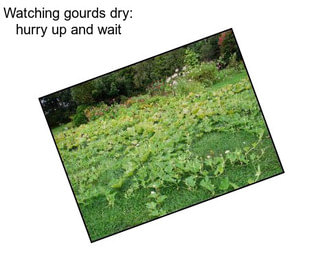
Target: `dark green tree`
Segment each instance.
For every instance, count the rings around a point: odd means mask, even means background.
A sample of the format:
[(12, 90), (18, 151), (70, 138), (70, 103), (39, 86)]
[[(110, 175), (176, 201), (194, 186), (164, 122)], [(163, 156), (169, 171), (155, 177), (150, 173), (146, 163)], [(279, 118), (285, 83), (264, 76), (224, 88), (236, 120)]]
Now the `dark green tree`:
[(203, 41), (202, 40), (202, 45), (200, 48), (200, 53), (201, 61), (209, 61), (217, 59), (220, 55), (220, 49), (218, 43), (218, 35), (215, 35)]
[(71, 94), (74, 101), (79, 105), (89, 105), (94, 103), (95, 101), (93, 94), (97, 92), (96, 88), (95, 90), (95, 85), (93, 81), (87, 81), (89, 82), (82, 83), (78, 85), (71, 88)]
[(235, 53), (236, 53), (237, 57), (237, 61), (240, 61), (241, 59), (241, 54), (239, 50), (236, 42), (232, 31), (227, 31), (221, 45), (221, 54), (226, 65), (228, 64), (231, 56)]
[(70, 116), (74, 113), (76, 108), (76, 104), (73, 100), (71, 94), (70, 89), (67, 89), (44, 97), (40, 99), (41, 104), (47, 120), (50, 127), (55, 127), (70, 121)]

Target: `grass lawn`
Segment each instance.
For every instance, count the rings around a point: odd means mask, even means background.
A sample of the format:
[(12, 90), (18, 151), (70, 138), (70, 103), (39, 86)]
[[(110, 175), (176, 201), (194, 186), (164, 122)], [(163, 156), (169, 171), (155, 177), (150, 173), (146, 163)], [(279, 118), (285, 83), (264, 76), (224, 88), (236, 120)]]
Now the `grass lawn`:
[[(88, 227), (92, 241), (96, 240), (103, 236), (109, 235), (124, 229), (129, 228), (147, 221), (146, 206), (145, 207), (146, 195), (150, 193), (150, 189), (143, 189), (138, 191), (134, 197), (130, 199), (125, 199), (120, 194), (117, 200), (118, 204), (111, 208), (107, 206), (105, 196), (100, 196), (93, 199), (90, 205), (85, 206), (81, 204), (81, 209)], [(228, 134), (215, 134), (206, 135), (206, 136), (193, 147), (195, 152), (200, 155), (206, 155), (212, 150), (216, 152), (220, 150), (234, 149), (241, 146), (241, 140), (248, 142), (253, 142), (253, 138), (246, 134), (242, 134), (238, 135), (239, 140), (232, 135)], [(164, 192), (168, 196), (168, 200), (165, 204), (165, 207), (170, 213), (213, 197), (211, 193), (202, 189), (191, 191), (183, 189), (176, 190), (172, 189), (165, 189)], [(270, 151), (266, 158), (261, 161), (260, 165), (264, 172), (260, 175), (260, 180), (264, 179), (277, 174), (283, 173), (272, 145), (270, 138), (266, 137), (263, 141), (260, 147), (267, 147)], [(255, 171), (252, 165), (241, 165), (238, 169), (236, 166), (232, 172), (229, 168), (225, 174), (231, 179), (235, 180), (238, 185), (244, 185), (244, 180), (250, 177), (250, 173)]]
[[(118, 105), (111, 114), (77, 128), (58, 127), (52, 130), (61, 155), (68, 173), (92, 241), (99, 239), (158, 217), (178, 210), (277, 174), (282, 173), (282, 169), (251, 89), (250, 84), (241, 91), (238, 87), (248, 78), (245, 70), (229, 74), (221, 79), (218, 83), (201, 90), (197, 89), (178, 97), (162, 96), (144, 97), (145, 103), (136, 102), (129, 107)], [(259, 129), (263, 129), (263, 134), (259, 137)], [(228, 85), (231, 90), (225, 89)]]

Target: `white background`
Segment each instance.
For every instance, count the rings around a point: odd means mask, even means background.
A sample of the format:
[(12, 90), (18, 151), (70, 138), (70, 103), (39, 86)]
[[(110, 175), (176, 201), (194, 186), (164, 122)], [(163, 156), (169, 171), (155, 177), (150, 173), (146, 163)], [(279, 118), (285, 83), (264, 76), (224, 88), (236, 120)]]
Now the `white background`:
[[(0, 41), (1, 110), (0, 147), (1, 158), (0, 185), (0, 270), (7, 270), (243, 270), (323, 270), (322, 173), (322, 77), (323, 57), (321, 1), (214, 1), (106, 1), (90, 0), (13, 1), (5, 0), (0, 3)], [(97, 242), (91, 245), (37, 98), (69, 86), (226, 29), (233, 28), (286, 173), (277, 177)], [(3, 19), (2, 6), (61, 8), (94, 8), (98, 5), (102, 8), (120, 7), (133, 10), (133, 19), (124, 23), (122, 36), (68, 37), (60, 39), (56, 37), (18, 36), (14, 35), (15, 23), (38, 25), (39, 21)]]

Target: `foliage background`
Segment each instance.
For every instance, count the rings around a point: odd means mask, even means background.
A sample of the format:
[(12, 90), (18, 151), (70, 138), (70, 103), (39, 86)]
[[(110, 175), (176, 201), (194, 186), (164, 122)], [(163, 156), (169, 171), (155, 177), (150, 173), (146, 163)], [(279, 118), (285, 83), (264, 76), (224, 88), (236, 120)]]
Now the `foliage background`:
[[(43, 97), (41, 101), (48, 123), (52, 128), (70, 121), (73, 115), (77, 112), (75, 124), (78, 126), (84, 122), (83, 112), (86, 106), (92, 105), (100, 102), (104, 102), (109, 105), (120, 101), (124, 98), (145, 93), (158, 81), (163, 82), (170, 76), (179, 74), (183, 67), (187, 68), (192, 67), (201, 62), (216, 61), (218, 69), (223, 69), (228, 66), (233, 65), (241, 60), (241, 55), (234, 38), (232, 31), (229, 31), (221, 33), (161, 55), (154, 57), (124, 69), (101, 76), (93, 80), (90, 80), (54, 94)], [(76, 110), (77, 106), (83, 106), (81, 110)], [(234, 59), (231, 57), (234, 53)]]

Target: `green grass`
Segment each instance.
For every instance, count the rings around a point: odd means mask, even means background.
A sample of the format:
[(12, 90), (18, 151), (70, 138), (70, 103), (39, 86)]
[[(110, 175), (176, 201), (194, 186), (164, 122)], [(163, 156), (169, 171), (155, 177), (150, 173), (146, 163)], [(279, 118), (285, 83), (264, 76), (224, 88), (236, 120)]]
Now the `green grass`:
[[(259, 125), (266, 130), (260, 142), (253, 151), (256, 155), (265, 149), (265, 153), (257, 163), (228, 164), (219, 180), (227, 178), (237, 187), (244, 187), (250, 178), (254, 178), (258, 164), (262, 170), (258, 181), (283, 172), (272, 143), (259, 112), (255, 114), (250, 110), (257, 107), (255, 100), (251, 93), (240, 93), (234, 96), (226, 96), (226, 90), (220, 90), (231, 84), (236, 84), (247, 77), (246, 70), (238, 72), (222, 73), (222, 78), (217, 84), (202, 90), (197, 89), (195, 94), (178, 97), (147, 97), (144, 103), (136, 103), (130, 107), (118, 106), (112, 115), (120, 115), (119, 119), (114, 120), (108, 115), (80, 127), (70, 129), (70, 125), (66, 125), (55, 128), (53, 132), (73, 187), (76, 193), (83, 216), (92, 241), (143, 223), (153, 219), (147, 210), (146, 204), (152, 189), (150, 185), (139, 187), (128, 199), (124, 196), (132, 187), (136, 177), (142, 167), (147, 167), (148, 175), (153, 175), (152, 170), (161, 163), (163, 169), (170, 161), (161, 161), (164, 155), (168, 155), (177, 161), (177, 156), (185, 156), (185, 143), (176, 135), (181, 135), (182, 129), (186, 129), (194, 136), (188, 150), (203, 163), (207, 160), (222, 156), (227, 151), (233, 152), (251, 145), (259, 139), (255, 130)], [(165, 185), (158, 189), (158, 194), (167, 196), (167, 200), (163, 202), (162, 209), (170, 213), (233, 190), (233, 185), (223, 191), (217, 186), (213, 194), (199, 186), (193, 189), (188, 189), (181, 185)], [(116, 192), (114, 206), (108, 205), (106, 196), (104, 192), (114, 180), (121, 180), (125, 174), (146, 152), (150, 145), (154, 146), (154, 153), (149, 156), (145, 162), (141, 162), (140, 167), (129, 173), (129, 181), (125, 182), (120, 188), (110, 190)], [(209, 130), (202, 117), (198, 116), (199, 112), (193, 111), (199, 103), (201, 109), (213, 96), (217, 92), (214, 104), (223, 108), (214, 108), (214, 112), (219, 112), (213, 128)], [(131, 129), (146, 121), (153, 121), (159, 125), (159, 132), (148, 132), (156, 126), (146, 125), (143, 132), (132, 131)], [(184, 104), (194, 113), (190, 115), (182, 115), (181, 98)], [(175, 142), (173, 145), (162, 145), (168, 143), (163, 132), (168, 131), (167, 137)], [(245, 99), (247, 110), (241, 110), (240, 102)], [(195, 126), (197, 131), (190, 129), (190, 120)], [(159, 112), (164, 112), (162, 122), (158, 117)], [(174, 149), (173, 154), (167, 154), (167, 149)], [(81, 195), (90, 195), (83, 202)], [(138, 117), (142, 117), (141, 122), (135, 122)], [(180, 178), (185, 179), (188, 175), (182, 174)], [(204, 92), (208, 94), (204, 97), (200, 98)], [(250, 123), (245, 123), (243, 118), (247, 119)], [(165, 105), (159, 108), (157, 103)], [(140, 147), (135, 146), (138, 140)], [(98, 192), (92, 188), (97, 186)], [(207, 108), (202, 113), (207, 114)], [(175, 111), (177, 115), (170, 115)], [(178, 115), (179, 119), (173, 119)], [(152, 120), (152, 116), (158, 116)], [(139, 139), (137, 133), (141, 133)], [(227, 107), (223, 106), (228, 103)]]
[[(87, 224), (92, 241), (100, 238), (143, 223), (147, 221), (147, 217), (145, 204), (147, 195), (150, 193), (150, 189), (141, 189), (130, 199), (126, 199), (119, 195), (117, 199), (118, 203), (112, 208), (107, 206), (105, 197), (101, 196), (94, 199), (90, 205), (81, 205), (81, 209)], [(244, 146), (243, 142), (249, 143), (254, 142), (255, 137), (247, 133), (243, 132), (238, 134), (222, 133), (212, 133), (206, 135), (192, 146), (192, 150), (198, 155), (205, 157), (213, 152), (216, 155), (222, 153), (227, 150), (233, 150)], [(164, 204), (164, 208), (170, 212), (176, 211), (206, 200), (214, 197), (211, 193), (202, 189), (191, 191), (180, 189), (176, 190), (170, 188), (163, 189), (163, 193), (167, 195), (168, 199)], [(267, 148), (269, 151), (261, 162), (262, 173), (259, 180), (261, 180), (283, 172), (279, 163), (271, 141), (267, 133), (258, 148)], [(228, 177), (238, 185), (243, 186), (245, 180), (251, 176), (255, 169), (252, 165), (242, 165), (227, 170), (223, 177)]]
[[(195, 153), (204, 157), (211, 154), (216, 156), (228, 150), (233, 151), (237, 149), (240, 149), (249, 144), (255, 141), (256, 138), (252, 135), (245, 132), (235, 133), (237, 134), (223, 133), (213, 133), (209, 134), (204, 137), (193, 146), (193, 150)], [(264, 138), (258, 146), (256, 150), (265, 149), (267, 150), (266, 155), (262, 159), (259, 164), (262, 170), (262, 174), (261, 174), (259, 179), (264, 179), (274, 175), (282, 172), (278, 159), (271, 140), (267, 132), (266, 131)], [(247, 165), (242, 165), (228, 168), (224, 176), (227, 176), (236, 183), (239, 184), (240, 180), (244, 180), (250, 176), (250, 172), (254, 172), (255, 170), (254, 166), (251, 164)]]
[(222, 133), (211, 133), (207, 134), (201, 139), (196, 141), (192, 148), (192, 151), (201, 156), (204, 157), (210, 154), (212, 154), (216, 156), (228, 150), (233, 151), (236, 149), (242, 148), (252, 143), (257, 140), (257, 137), (252, 134), (243, 131), (239, 133), (230, 133), (226, 132)]
[(240, 81), (241, 79), (246, 78), (247, 74), (245, 69), (242, 69), (244, 70), (234, 72), (229, 74), (229, 75), (224, 76), (221, 81), (217, 83), (211, 87), (209, 88), (212, 89), (218, 89), (228, 84), (234, 84)]

